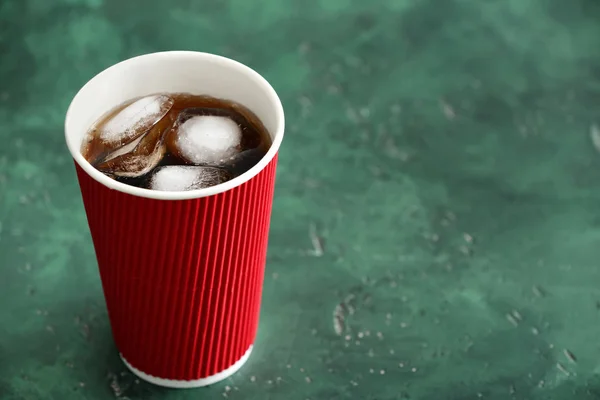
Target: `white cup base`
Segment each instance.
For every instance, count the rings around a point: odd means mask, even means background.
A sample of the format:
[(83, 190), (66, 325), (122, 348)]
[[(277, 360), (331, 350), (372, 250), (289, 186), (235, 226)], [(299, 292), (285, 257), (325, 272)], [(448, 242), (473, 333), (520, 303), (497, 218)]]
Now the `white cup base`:
[(242, 357), (230, 367), (216, 374), (203, 378), (192, 380), (178, 380), (161, 378), (150, 375), (141, 371), (133, 366), (120, 354), (120, 356), (125, 365), (139, 378), (152, 384), (169, 388), (175, 388), (180, 389), (201, 387), (213, 384), (223, 380), (229, 377), (239, 370), (247, 361), (253, 349), (253, 345), (251, 345)]

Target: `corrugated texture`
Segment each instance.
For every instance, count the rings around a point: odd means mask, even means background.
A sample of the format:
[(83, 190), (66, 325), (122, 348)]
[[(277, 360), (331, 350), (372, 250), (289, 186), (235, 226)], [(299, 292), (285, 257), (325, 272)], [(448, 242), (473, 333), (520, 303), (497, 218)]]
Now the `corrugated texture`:
[(254, 341), (258, 322), (277, 158), (276, 156), (263, 171), (246, 183), (221, 194), (193, 200), (166, 201), (137, 197), (109, 189), (95, 181), (76, 165), (81, 191), (95, 248), (113, 334), (119, 351), (136, 368), (152, 376), (168, 379), (189, 380), (207, 377), (226, 369), (240, 359)]

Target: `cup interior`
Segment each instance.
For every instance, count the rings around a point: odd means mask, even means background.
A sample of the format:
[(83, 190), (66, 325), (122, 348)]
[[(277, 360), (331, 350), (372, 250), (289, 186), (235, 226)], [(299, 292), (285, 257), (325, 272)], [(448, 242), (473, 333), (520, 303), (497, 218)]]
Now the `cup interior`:
[[(284, 130), (284, 114), (281, 102), (271, 85), (255, 71), (236, 61), (223, 57), (206, 53), (177, 51), (148, 54), (127, 60), (108, 68), (94, 77), (77, 93), (67, 112), (65, 123), (65, 134), (68, 147), (75, 161), (86, 173), (99, 182), (111, 188), (134, 195), (167, 200), (204, 197), (225, 191), (244, 183), (260, 172), (276, 154), (282, 141)], [(90, 165), (81, 154), (81, 145), (90, 126), (100, 117), (115, 107), (130, 99), (160, 92), (174, 93), (179, 92), (207, 95), (237, 102), (254, 112), (263, 123), (271, 136), (272, 146), (262, 160), (247, 172), (232, 180), (213, 187), (185, 192), (163, 192), (133, 187), (110, 179)]]

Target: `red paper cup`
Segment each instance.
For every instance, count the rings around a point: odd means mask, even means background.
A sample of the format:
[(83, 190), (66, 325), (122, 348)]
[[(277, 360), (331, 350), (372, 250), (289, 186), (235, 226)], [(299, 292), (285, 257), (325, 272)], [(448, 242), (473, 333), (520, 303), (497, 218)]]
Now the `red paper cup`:
[[(138, 377), (155, 384), (178, 388), (204, 386), (224, 379), (236, 372), (250, 356), (257, 329), (278, 151), (284, 134), (284, 114), (280, 100), (268, 82), (253, 70), (233, 60), (210, 54), (194, 52), (162, 52), (135, 57), (110, 67), (89, 81), (74, 98), (67, 113), (65, 125), (66, 141), (74, 161), (96, 254), (114, 339), (124, 362)], [(233, 100), (246, 106), (258, 116), (270, 133), (273, 143), (266, 155), (257, 165), (239, 177), (214, 187), (186, 192), (160, 192), (129, 186), (110, 179), (91, 166), (80, 153), (81, 143), (90, 125), (110, 109), (130, 99), (159, 92), (186, 92)]]

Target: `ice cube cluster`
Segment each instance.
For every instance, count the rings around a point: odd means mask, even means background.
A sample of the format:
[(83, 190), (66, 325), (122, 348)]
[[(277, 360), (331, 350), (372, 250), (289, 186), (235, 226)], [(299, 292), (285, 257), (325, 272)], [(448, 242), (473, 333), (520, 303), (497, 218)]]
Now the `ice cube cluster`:
[[(237, 122), (226, 116), (216, 115), (207, 115), (194, 109), (173, 110), (174, 100), (167, 95), (151, 95), (136, 100), (113, 115), (108, 116), (98, 128), (94, 129), (89, 145), (101, 149), (93, 153), (95, 158), (92, 162), (96, 168), (110, 176), (136, 178), (148, 175), (147, 188), (155, 190), (170, 191), (179, 191), (194, 190), (213, 186), (231, 179), (231, 174), (221, 167), (228, 161), (235, 159), (241, 153), (242, 129)], [(159, 165), (167, 152), (180, 159), (186, 165)]]

